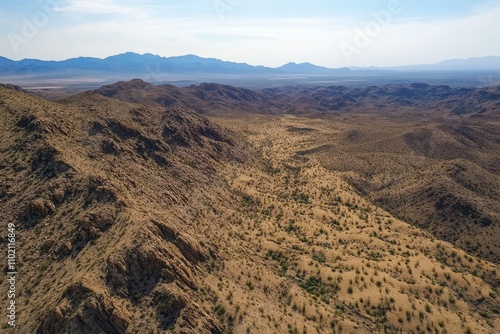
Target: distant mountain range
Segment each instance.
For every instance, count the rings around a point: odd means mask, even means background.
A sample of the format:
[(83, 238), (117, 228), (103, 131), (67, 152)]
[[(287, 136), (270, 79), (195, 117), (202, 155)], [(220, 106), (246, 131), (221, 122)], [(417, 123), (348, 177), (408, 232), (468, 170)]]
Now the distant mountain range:
[(278, 68), (272, 68), (261, 66), (254, 66), (243, 63), (237, 63), (211, 58), (204, 58), (194, 55), (189, 55), (174, 57), (163, 57), (151, 54), (140, 54), (130, 52), (101, 59), (89, 57), (82, 57), (59, 61), (46, 61), (34, 59), (24, 59), (17, 62), (4, 57), (0, 57), (0, 74), (37, 74), (55, 72), (88, 71), (116, 73), (116, 72), (140, 74), (157, 73), (184, 74), (324, 74), (328, 75), (335, 74), (344, 74), (352, 71), (346, 68), (331, 69), (307, 63), (298, 64), (290, 63)]
[(496, 71), (500, 70), (500, 57), (492, 56), (480, 57), (465, 59), (455, 59), (447, 60), (434, 64), (412, 65), (393, 67), (380, 67), (358, 68), (350, 68), (356, 70), (364, 69), (381, 70), (404, 71)]
[(163, 57), (147, 53), (142, 55), (135, 53), (130, 52), (116, 55), (102, 59), (90, 57), (81, 57), (60, 61), (47, 61), (35, 59), (25, 59), (16, 61), (0, 56), (0, 75), (9, 75), (46, 74), (62, 72), (69, 74), (80, 71), (106, 73), (143, 74), (159, 73), (178, 74), (200, 74), (237, 75), (325, 75), (348, 75), (355, 71), (437, 71), (477, 71), (500, 70), (500, 57), (490, 57), (448, 60), (432, 65), (416, 65), (397, 67), (381, 67), (345, 68), (333, 69), (319, 66), (309, 63), (289, 63), (277, 68), (273, 68), (262, 66), (254, 66), (244, 63), (237, 63), (211, 58), (204, 58), (194, 55), (189, 55), (173, 57)]
[(480, 87), (500, 85), (500, 57), (491, 57), (450, 60), (432, 65), (417, 65), (397, 67), (355, 67), (334, 69), (315, 65), (310, 63), (290, 63), (275, 68), (252, 65), (190, 55), (167, 57), (150, 54), (140, 54), (128, 52), (102, 59), (91, 57), (81, 57), (58, 61), (51, 61), (32, 59), (13, 60), (0, 56), (0, 82), (18, 85), (30, 89), (59, 89), (65, 87), (80, 90), (95, 89), (106, 84), (138, 78), (154, 84), (171, 84), (181, 87), (186, 87), (193, 84), (198, 85), (205, 82), (212, 82), (255, 89), (275, 87), (300, 86), (333, 86), (368, 87), (372, 85), (397, 84), (419, 82), (435, 85), (446, 85), (454, 87)]

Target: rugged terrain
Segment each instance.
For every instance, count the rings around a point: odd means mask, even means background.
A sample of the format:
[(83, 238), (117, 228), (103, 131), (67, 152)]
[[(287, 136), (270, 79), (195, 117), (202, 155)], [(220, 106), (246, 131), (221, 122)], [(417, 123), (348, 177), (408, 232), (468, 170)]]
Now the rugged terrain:
[(24, 332), (53, 333), (90, 333), (102, 331), (109, 333), (138, 332), (154, 317), (155, 328), (168, 329), (173, 323), (196, 332), (222, 332), (221, 324), (199, 304), (201, 273), (217, 262), (219, 245), (215, 244), (195, 226), (209, 221), (201, 218), (224, 180), (216, 173), (222, 163), (248, 163), (244, 147), (227, 131), (188, 111), (143, 107), (105, 98), (93, 93), (85, 93), (58, 104), (45, 101), (34, 96), (7, 88), (1, 88), (2, 128), (2, 221), (15, 223), (19, 232), (17, 250), (19, 265), (18, 297), (19, 313), (18, 327)]
[[(13, 86), (0, 87), (1, 136), (0, 195), (2, 224), (17, 224), (18, 283), (17, 288), (18, 317), (16, 330), (4, 324), (3, 331), (17, 333), (335, 333), (493, 333), (500, 328), (498, 241), (498, 131), (493, 100), (485, 101), (490, 109), (458, 116), (446, 105), (433, 118), (415, 108), (405, 111), (403, 120), (393, 109), (386, 112), (366, 110), (324, 113), (306, 99), (300, 100), (310, 108), (292, 116), (286, 113), (295, 102), (284, 96), (210, 84), (182, 89), (178, 96), (163, 95), (153, 90), (176, 90), (133, 81), (51, 102)], [(468, 245), (448, 236), (457, 214), (461, 214), (464, 232), (470, 240), (486, 240), (492, 254), (480, 247), (472, 254), (438, 238), (440, 233), (466, 250)], [(443, 191), (443, 207), (435, 207), (437, 198), (417, 191), (428, 187)], [(474, 204), (477, 214), (453, 209), (459, 199)], [(442, 146), (452, 138), (462, 144), (451, 157)], [(399, 204), (403, 195), (418, 201)], [(426, 213), (437, 222), (425, 226)], [(472, 141), (482, 139), (481, 145), (469, 150)], [(432, 136), (418, 135), (427, 126)], [(2, 284), (0, 294), (5, 296), (7, 287)], [(210, 116), (210, 120), (198, 115), (202, 111)]]
[(121, 82), (98, 89), (96, 93), (130, 102), (161, 106), (183, 106), (208, 115), (225, 115), (260, 114), (305, 116), (302, 128), (308, 128), (307, 120), (321, 119), (326, 131), (310, 131), (315, 140), (315, 147), (308, 150), (298, 150), (300, 155), (317, 157), (324, 167), (336, 171), (344, 172), (344, 179), (373, 202), (394, 214), (476, 255), (498, 263), (500, 259), (500, 245), (495, 239), (500, 233), (500, 146), (500, 87), (468, 88), (455, 88), (422, 84), (375, 86), (364, 88), (350, 88), (338, 86), (309, 88), (291, 87), (268, 89), (258, 92), (224, 85), (210, 84), (180, 88), (169, 85), (152, 85), (139, 79), (128, 82)]
[(258, 92), (248, 89), (213, 83), (205, 83), (182, 88), (171, 85), (154, 85), (138, 79), (107, 85), (96, 90), (99, 94), (131, 102), (164, 106), (182, 105), (202, 113), (226, 111), (240, 111), (269, 114), (320, 115), (335, 112), (345, 112), (356, 113), (370, 111), (397, 113), (406, 115), (411, 112), (437, 116), (448, 115), (473, 115), (498, 117), (500, 105), (500, 86), (477, 88), (452, 88), (448, 86), (435, 86), (422, 83), (415, 83), (407, 85), (390, 85), (355, 88), (341, 86), (319, 87), (291, 87), (267, 88)]

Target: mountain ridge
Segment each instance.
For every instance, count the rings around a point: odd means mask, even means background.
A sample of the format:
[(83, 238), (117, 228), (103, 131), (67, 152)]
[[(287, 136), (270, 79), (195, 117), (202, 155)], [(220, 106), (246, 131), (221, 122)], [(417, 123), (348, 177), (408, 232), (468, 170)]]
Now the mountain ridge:
[[(102, 71), (107, 72), (118, 71), (140, 73), (147, 73), (153, 71), (176, 73), (239, 74), (243, 73), (264, 74), (297, 73), (304, 73), (311, 69), (316, 71), (320, 70), (326, 73), (334, 73), (338, 70), (318, 66), (307, 63), (300, 64), (296, 64), (292, 72), (286, 65), (276, 68), (272, 68), (259, 65), (255, 66), (244, 63), (240, 63), (220, 60), (215, 58), (205, 58), (190, 54), (181, 56), (164, 57), (147, 53), (142, 55), (134, 52), (128, 52), (120, 54), (114, 55), (102, 59), (93, 57), (80, 57), (57, 61), (51, 60), (47, 61), (35, 59), (24, 59), (17, 61), (12, 60), (4, 57), (0, 58), (0, 73), (24, 73), (49, 71), (56, 71), (76, 69), (84, 69), (88, 71)], [(344, 73), (347, 69), (340, 69)]]
[(91, 57), (77, 57), (58, 61), (27, 58), (16, 61), (0, 56), (0, 73), (5, 74), (39, 73), (56, 71), (82, 69), (89, 71), (101, 71), (105, 72), (120, 71), (127, 73), (147, 73), (153, 71), (175, 73), (237, 74), (307, 74), (312, 75), (343, 74), (361, 71), (476, 71), (495, 71), (500, 70), (500, 57), (493, 56), (446, 60), (433, 64), (424, 64), (389, 67), (352, 67), (330, 68), (313, 64), (308, 62), (298, 63), (290, 62), (278, 67), (270, 67), (227, 61), (215, 58), (206, 58), (191, 54), (180, 56), (165, 57), (149, 53), (141, 54), (133, 52), (121, 53), (103, 58)]
[(401, 105), (413, 108), (431, 109), (451, 115), (477, 115), (482, 116), (495, 115), (500, 107), (500, 86), (477, 88), (453, 88), (442, 85), (430, 85), (422, 83), (391, 85), (372, 86), (365, 88), (353, 88), (342, 86), (314, 87), (295, 87), (267, 88), (259, 91), (228, 85), (213, 83), (203, 83), (199, 85), (191, 85), (187, 87), (179, 87), (168, 84), (154, 85), (139, 79), (134, 79), (130, 81), (122, 81), (101, 87), (95, 91), (104, 96), (116, 98), (129, 102), (150, 104), (161, 106), (182, 105), (202, 113), (214, 110), (231, 110), (235, 108), (240, 111), (283, 114), (287, 113), (304, 115), (319, 113), (354, 112), (362, 107), (367, 108), (371, 107), (382, 110)]

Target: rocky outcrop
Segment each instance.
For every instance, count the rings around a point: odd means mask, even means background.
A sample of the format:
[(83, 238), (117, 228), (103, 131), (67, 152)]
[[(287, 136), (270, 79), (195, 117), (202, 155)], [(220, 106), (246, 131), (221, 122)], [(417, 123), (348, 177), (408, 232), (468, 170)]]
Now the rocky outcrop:
[(47, 199), (39, 198), (34, 200), (30, 203), (27, 211), (28, 217), (33, 219), (36, 220), (42, 219), (46, 217), (54, 212), (56, 208), (53, 202)]
[(180, 232), (179, 230), (165, 223), (153, 220), (152, 223), (157, 229), (153, 229), (152, 232), (162, 237), (164, 240), (174, 244), (181, 252), (186, 259), (193, 263), (197, 263), (208, 259), (214, 253), (208, 247), (188, 234)]
[(32, 171), (38, 173), (42, 176), (46, 178), (53, 178), (57, 176), (70, 170), (71, 168), (67, 163), (62, 161), (59, 157), (59, 152), (55, 148), (51, 147), (43, 147), (34, 153), (32, 158), (31, 167)]
[(165, 330), (172, 327), (177, 321), (182, 311), (186, 307), (187, 299), (172, 288), (166, 285), (163, 285), (153, 292), (153, 301), (156, 307), (157, 315), (162, 329)]
[(208, 334), (220, 334), (224, 332), (224, 328), (217, 319), (203, 310), (202, 307), (195, 302), (189, 300), (187, 296), (174, 284), (165, 284), (159, 286), (152, 294), (152, 301), (156, 308), (156, 312), (160, 325), (160, 329), (165, 330), (176, 328), (180, 328), (183, 330), (173, 332), (178, 333), (188, 332)]
[(127, 298), (138, 300), (147, 295), (160, 283), (170, 283), (177, 280), (191, 289), (196, 289), (197, 285), (194, 272), (195, 272), (195, 267), (167, 244), (146, 244), (131, 249), (125, 250), (113, 256), (107, 261), (106, 272), (106, 280), (107, 284), (112, 291), (118, 295)]
[(119, 334), (126, 333), (130, 322), (128, 312), (114, 303), (109, 296), (95, 291), (88, 285), (82, 282), (78, 282), (68, 287), (63, 295), (63, 299), (59, 304), (48, 313), (36, 331), (37, 334), (62, 334), (66, 333), (85, 334), (98, 334), (102, 333)]

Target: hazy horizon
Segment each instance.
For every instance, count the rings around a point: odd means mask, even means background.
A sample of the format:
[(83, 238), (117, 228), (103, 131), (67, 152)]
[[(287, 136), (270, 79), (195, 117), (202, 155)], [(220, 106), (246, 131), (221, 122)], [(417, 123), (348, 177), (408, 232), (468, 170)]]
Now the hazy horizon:
[[(291, 61), (275, 66), (267, 66), (260, 64), (249, 64), (244, 62), (240, 62), (229, 59), (223, 59), (212, 57), (202, 57), (198, 55), (194, 54), (166, 55), (150, 53), (151, 52), (140, 53), (131, 51), (127, 51), (119, 54), (112, 54), (105, 56), (91, 56), (93, 55), (79, 56), (62, 59), (43, 59), (30, 57), (26, 58), (16, 59), (7, 58), (14, 61), (29, 60), (54, 61), (65, 61), (70, 59), (87, 58), (104, 59), (121, 55), (132, 53), (136, 54), (140, 56), (151, 55), (156, 57), (169, 58), (192, 56), (199, 57), (207, 59), (214, 59), (226, 62), (238, 63), (247, 64), (253, 66), (264, 66), (270, 68), (278, 68), (291, 63), (295, 63), (296, 62)], [(463, 60), (478, 59), (495, 57), (493, 58), (500, 58), (500, 56), (491, 55), (487, 56), (476, 57), (468, 58), (463, 58), (443, 59), (435, 63), (430, 64), (410, 64), (398, 65), (403, 67), (410, 66), (429, 65), (433, 65), (448, 61)], [(381, 68), (398, 67), (396, 66), (379, 66), (381, 67), (371, 65), (367, 66), (347, 66), (345, 67), (358, 68)], [(322, 66), (317, 64), (305, 61), (307, 62), (296, 63), (296, 64), (300, 64), (309, 63), (313, 65)], [(1, 58), (5, 56), (0, 55)]]
[(61, 60), (83, 56), (102, 58), (126, 52), (149, 53), (166, 57), (194, 54), (203, 57), (270, 67), (278, 67), (290, 62), (300, 63), (307, 62), (330, 68), (375, 66), (379, 67), (437, 63), (444, 60), (494, 56), (500, 55), (500, 45), (492, 42), (494, 32), (500, 30), (500, 3), (496, 1), (450, 1), (378, 0), (366, 3), (359, 0), (347, 2), (319, 0), (314, 6), (302, 3), (286, 3), (281, 0), (270, 3), (260, 0), (212, 0), (200, 2), (186, 1), (180, 4), (169, 1), (150, 0), (146, 1), (86, 0), (22, 0), (15, 3), (6, 3), (0, 15), (1, 44), (0, 55), (15, 60), (30, 58), (49, 60)]

